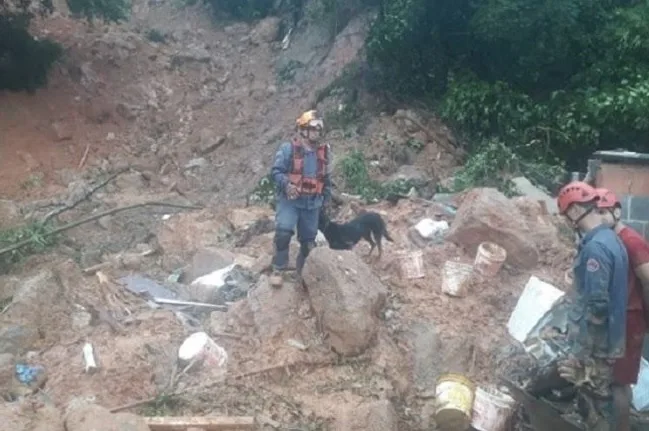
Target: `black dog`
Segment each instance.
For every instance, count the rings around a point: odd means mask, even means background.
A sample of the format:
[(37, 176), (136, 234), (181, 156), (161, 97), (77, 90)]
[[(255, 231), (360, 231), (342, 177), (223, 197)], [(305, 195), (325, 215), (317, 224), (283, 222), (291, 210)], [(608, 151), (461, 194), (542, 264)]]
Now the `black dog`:
[(321, 210), (318, 227), (327, 240), (331, 249), (338, 250), (350, 250), (363, 238), (369, 242), (371, 247), (368, 257), (377, 246), (380, 259), (382, 254), (382, 248), (381, 243), (383, 236), (392, 243), (393, 241), (387, 231), (385, 222), (379, 214), (374, 212), (366, 212), (358, 216), (349, 222), (340, 224), (331, 221), (324, 211)]

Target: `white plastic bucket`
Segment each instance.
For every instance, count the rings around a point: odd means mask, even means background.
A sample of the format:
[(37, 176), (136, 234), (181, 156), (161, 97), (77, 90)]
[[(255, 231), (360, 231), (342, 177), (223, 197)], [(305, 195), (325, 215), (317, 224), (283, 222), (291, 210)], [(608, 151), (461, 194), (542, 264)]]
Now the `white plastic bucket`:
[(495, 276), (499, 272), (507, 257), (507, 253), (505, 249), (497, 244), (490, 242), (483, 242), (478, 247), (474, 265), (476, 271), (480, 274), (489, 277)]
[(468, 283), (473, 272), (473, 265), (451, 261), (446, 261), (443, 268), (442, 287), (442, 291), (450, 296), (461, 297), (466, 296), (468, 289)]
[(180, 347), (178, 354), (179, 359), (185, 362), (191, 362), (200, 363), (212, 368), (219, 368), (226, 369), (228, 361), (228, 354), (222, 347), (217, 344), (204, 332), (198, 332), (189, 336)]
[(484, 389), (480, 387), (476, 389), (473, 409), (471, 426), (478, 431), (504, 431), (513, 411), (516, 401), (508, 395), (496, 389), (492, 388)]

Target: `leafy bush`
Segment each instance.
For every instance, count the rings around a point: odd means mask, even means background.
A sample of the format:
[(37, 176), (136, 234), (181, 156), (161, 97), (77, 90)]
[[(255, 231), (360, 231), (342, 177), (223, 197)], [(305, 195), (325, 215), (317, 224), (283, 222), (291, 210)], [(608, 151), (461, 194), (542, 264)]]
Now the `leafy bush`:
[(206, 0), (207, 3), (210, 4), (215, 13), (225, 13), (236, 19), (249, 20), (257, 19), (266, 17), (273, 9), (274, 4), (274, 0)]

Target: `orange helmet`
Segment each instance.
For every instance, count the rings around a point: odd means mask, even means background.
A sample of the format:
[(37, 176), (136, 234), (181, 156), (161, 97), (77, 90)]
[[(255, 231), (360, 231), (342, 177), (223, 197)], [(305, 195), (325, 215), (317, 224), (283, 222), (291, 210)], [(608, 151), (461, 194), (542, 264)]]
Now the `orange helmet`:
[(611, 191), (607, 189), (603, 188), (599, 188), (594, 190), (597, 194), (599, 199), (597, 204), (598, 208), (606, 209), (610, 209), (622, 206), (616, 195)]
[(565, 214), (568, 209), (572, 204), (579, 203), (586, 203), (596, 201), (599, 197), (594, 188), (585, 182), (575, 181), (564, 186), (560, 191), (557, 200), (560, 214)]
[(311, 128), (316, 129), (324, 129), (324, 123), (322, 119), (318, 114), (317, 110), (310, 110), (303, 113), (300, 117), (296, 119), (296, 128), (301, 129)]

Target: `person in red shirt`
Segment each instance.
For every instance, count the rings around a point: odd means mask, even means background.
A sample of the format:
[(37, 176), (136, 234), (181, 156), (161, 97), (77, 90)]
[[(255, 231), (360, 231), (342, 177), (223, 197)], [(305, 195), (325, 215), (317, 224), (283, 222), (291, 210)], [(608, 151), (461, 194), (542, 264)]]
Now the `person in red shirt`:
[(597, 205), (606, 223), (610, 224), (626, 247), (629, 259), (629, 285), (626, 330), (626, 348), (624, 357), (616, 360), (613, 368), (614, 386), (613, 391), (615, 406), (621, 421), (618, 427), (619, 431), (630, 430), (631, 384), (637, 383), (642, 354), (644, 335), (648, 327), (647, 310), (645, 298), (643, 291), (643, 284), (649, 288), (649, 284), (644, 280), (649, 280), (647, 276), (649, 267), (649, 243), (636, 231), (620, 222), (621, 214), (621, 205), (614, 193), (609, 190), (600, 188), (595, 190), (600, 198)]

